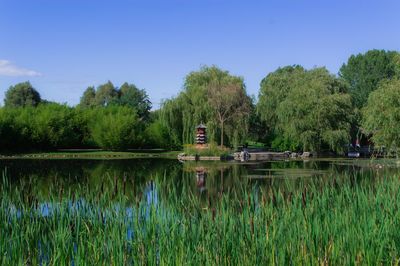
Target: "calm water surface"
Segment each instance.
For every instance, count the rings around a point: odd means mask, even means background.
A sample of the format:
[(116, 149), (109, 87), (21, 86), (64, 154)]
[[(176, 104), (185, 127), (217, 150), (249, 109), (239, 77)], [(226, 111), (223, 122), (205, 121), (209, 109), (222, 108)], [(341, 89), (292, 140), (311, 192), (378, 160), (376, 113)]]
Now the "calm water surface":
[[(35, 217), (37, 223), (44, 227), (52, 221), (52, 217), (62, 217), (60, 209), (70, 218), (69, 225), (73, 224), (77, 216), (82, 220), (100, 221), (104, 226), (111, 221), (116, 224), (125, 223), (125, 231), (121, 231), (121, 239), (125, 238), (128, 242), (135, 240), (134, 221), (143, 221), (143, 227), (140, 232), (147, 230), (146, 223), (155, 212), (162, 217), (166, 217), (169, 213), (185, 215), (191, 215), (185, 207), (195, 202), (197, 215), (201, 212), (213, 213), (224, 192), (234, 205), (233, 196), (241, 202), (247, 199), (246, 191), (254, 191), (254, 202), (261, 201), (261, 197), (257, 197), (259, 190), (279, 189), (285, 197), (289, 195), (288, 190), (302, 189), (309, 183), (325, 186), (335, 184), (337, 180), (349, 179), (353, 187), (368, 185), (389, 176), (400, 174), (400, 160), (374, 160), (320, 159), (305, 161), (279, 161), (241, 164), (232, 162), (196, 162), (181, 163), (176, 160), (156, 159), (110, 160), (14, 160), (0, 160), (0, 168), (4, 174), (0, 182), (0, 195), (5, 187), (7, 191), (6, 207), (1, 211), (7, 214), (9, 222), (26, 221), (26, 217)], [(55, 249), (45, 232), (29, 244), (37, 251), (39, 264), (50, 264)], [(73, 238), (64, 244), (71, 250), (70, 264), (74, 265), (74, 259), (78, 252), (77, 240)], [(11, 249), (12, 241), (2, 248)], [(186, 192), (190, 197), (180, 197)], [(124, 198), (123, 205), (117, 200)], [(171, 197), (179, 200), (170, 202)], [(192, 201), (193, 194), (196, 200)], [(22, 204), (27, 204), (25, 209)]]
[(399, 168), (400, 163), (396, 160), (377, 160), (373, 161), (365, 159), (352, 160), (348, 159), (318, 159), (306, 161), (277, 161), (241, 164), (233, 162), (193, 162), (181, 163), (176, 160), (166, 159), (126, 159), (124, 160), (0, 160), (0, 167), (12, 186), (19, 187), (24, 186), (29, 188), (29, 192), (44, 200), (52, 193), (49, 189), (60, 188), (65, 192), (84, 187), (95, 190), (114, 190), (133, 198), (142, 198), (157, 184), (158, 189), (164, 194), (184, 191), (197, 194), (202, 197), (213, 198), (226, 191), (238, 191), (246, 187), (252, 187), (256, 186), (266, 188), (270, 186), (295, 187), (298, 183), (314, 181), (324, 182), (333, 178), (352, 178), (373, 180), (386, 175), (396, 175), (400, 173)]

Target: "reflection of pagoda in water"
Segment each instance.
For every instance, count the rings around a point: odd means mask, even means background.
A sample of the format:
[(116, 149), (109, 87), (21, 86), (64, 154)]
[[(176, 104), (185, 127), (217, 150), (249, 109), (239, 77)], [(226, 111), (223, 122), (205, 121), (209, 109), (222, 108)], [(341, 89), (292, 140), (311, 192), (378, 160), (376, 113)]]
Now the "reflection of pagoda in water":
[(206, 178), (207, 174), (204, 168), (202, 167), (196, 167), (196, 175), (197, 187), (199, 188), (200, 192), (202, 192), (206, 190)]
[(196, 127), (196, 144), (201, 145), (203, 145), (207, 143), (207, 139), (206, 132), (207, 127), (203, 124), (202, 123)]

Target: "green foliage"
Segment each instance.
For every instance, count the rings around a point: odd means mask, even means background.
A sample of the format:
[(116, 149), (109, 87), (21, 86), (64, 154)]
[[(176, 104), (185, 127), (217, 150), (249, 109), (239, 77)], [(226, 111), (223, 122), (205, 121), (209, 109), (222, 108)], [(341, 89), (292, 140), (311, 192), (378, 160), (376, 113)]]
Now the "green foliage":
[(35, 90), (29, 82), (23, 82), (10, 87), (6, 93), (4, 102), (6, 107), (17, 107), (32, 106), (36, 106), (41, 102), (41, 98), (39, 93)]
[(120, 96), (118, 102), (118, 104), (124, 106), (128, 106), (136, 109), (139, 116), (140, 117), (145, 119), (146, 121), (149, 117), (149, 113), (151, 108), (151, 103), (147, 94), (145, 90), (141, 90), (136, 87), (136, 86), (132, 84), (124, 83), (120, 88), (119, 93), (120, 91)]
[(144, 139), (146, 143), (147, 146), (152, 147), (161, 148), (165, 148), (170, 149), (175, 147), (169, 142), (170, 138), (168, 132), (168, 130), (164, 125), (158, 118), (157, 120), (153, 121), (146, 127), (145, 132)]
[(104, 149), (120, 150), (132, 147), (140, 142), (139, 133), (138, 129), (139, 125), (138, 118), (136, 110), (125, 106), (121, 107), (117, 106), (109, 106), (105, 108), (95, 108), (88, 111), (89, 113), (88, 129), (96, 145)]
[[(235, 129), (239, 126), (248, 126), (251, 109), (251, 99), (247, 96), (244, 85), (243, 79), (234, 76), (222, 75), (221, 77), (217, 76), (212, 78), (206, 85), (207, 89), (208, 102), (213, 114), (215, 123), (218, 123), (220, 132), (220, 143), (222, 147), (224, 144), (224, 130), (228, 129), (228, 132), (235, 132), (231, 140), (233, 145), (238, 147), (238, 139), (236, 134), (240, 133)], [(247, 123), (241, 124), (240, 121), (247, 121)], [(244, 130), (248, 133), (248, 127)]]
[(349, 83), (350, 87), (350, 93), (352, 97), (355, 107), (360, 108), (366, 105), (369, 94), (377, 88), (380, 81), (387, 79), (390, 79), (400, 74), (399, 69), (400, 66), (399, 53), (395, 51), (375, 50), (370, 50), (364, 54), (352, 55), (348, 60), (348, 62), (341, 67), (339, 75)]
[[(229, 145), (236, 145), (245, 139), (248, 129), (249, 114), (241, 111), (241, 107), (248, 109), (251, 102), (249, 97), (246, 94), (244, 84), (242, 78), (230, 75), (228, 72), (214, 66), (210, 67), (203, 67), (198, 71), (189, 73), (186, 77), (183, 91), (174, 99), (165, 101), (162, 106), (162, 113), (161, 117), (162, 121), (170, 131), (170, 134), (174, 141), (182, 145), (184, 143), (193, 143), (195, 138), (195, 127), (202, 122), (206, 122), (209, 141), (214, 141), (218, 139), (221, 134), (228, 139)], [(227, 91), (233, 87), (234, 93), (221, 93)], [(223, 123), (221, 123), (221, 114), (224, 114)], [(230, 96), (224, 100), (225, 96)], [(237, 103), (241, 103), (240, 107)]]
[[(65, 105), (55, 104), (41, 104), (37, 107), (5, 108), (0, 108), (0, 151), (39, 150), (48, 150), (62, 148), (75, 148), (98, 147), (105, 149), (120, 150), (142, 146), (144, 141), (145, 123), (139, 120), (136, 110), (126, 106), (117, 106), (99, 107), (87, 109), (83, 108), (72, 108)], [(158, 142), (152, 143), (157, 139), (157, 135), (147, 141), (147, 145), (153, 147), (158, 147)]]
[(256, 111), (259, 116), (266, 124), (266, 130), (271, 135), (277, 126), (278, 120), (278, 114), (276, 111), (280, 103), (285, 99), (291, 88), (297, 85), (300, 81), (299, 77), (307, 71), (303, 67), (296, 65), (294, 66), (287, 66), (282, 68), (278, 68), (275, 72), (270, 73), (261, 81), (257, 107)]
[(15, 126), (13, 116), (8, 110), (4, 108), (0, 108), (0, 150), (9, 150), (13, 145), (17, 145), (20, 143), (17, 143), (18, 139), (16, 133), (14, 129)]
[(96, 105), (95, 100), (96, 92), (94, 87), (92, 86), (91, 86), (87, 88), (84, 93), (80, 100), (80, 106), (83, 107), (93, 107)]
[(231, 151), (228, 148), (219, 146), (216, 143), (212, 142), (206, 145), (206, 147), (198, 148), (196, 145), (192, 144), (185, 144), (184, 147), (184, 152), (185, 154), (195, 156), (193, 155), (206, 156), (225, 156), (229, 155)]
[(247, 135), (247, 141), (260, 142), (266, 143), (269, 136), (269, 131), (267, 127), (267, 123), (263, 120), (262, 119), (260, 115), (257, 111), (257, 107), (255, 99), (253, 95), (252, 100), (250, 113), (249, 120), (249, 129)]
[(318, 68), (307, 71), (298, 66), (293, 67), (286, 67), (268, 75), (262, 82), (257, 110), (261, 117), (269, 127), (276, 139), (272, 141), (273, 146), (286, 149), (319, 151), (325, 147), (328, 147), (337, 152), (341, 152), (344, 146), (349, 140), (349, 135), (352, 118), (352, 108), (350, 96), (347, 92), (347, 87), (342, 81), (329, 74), (327, 70), (323, 68)]
[[(202, 122), (206, 124), (208, 141), (235, 147), (248, 141), (262, 142), (278, 150), (308, 150), (319, 151), (328, 149), (340, 153), (351, 138), (360, 137), (361, 133), (390, 132), (386, 129), (371, 128), (373, 124), (386, 123), (384, 119), (374, 122), (367, 110), (361, 113), (360, 108), (364, 106), (370, 93), (388, 80), (395, 80), (400, 77), (400, 53), (394, 51), (372, 50), (364, 54), (352, 55), (339, 71), (340, 78), (330, 75), (326, 69), (318, 68), (307, 70), (298, 65), (282, 67), (269, 74), (261, 81), (258, 102), (247, 95), (243, 78), (231, 74), (214, 66), (206, 66), (197, 71), (190, 72), (186, 77), (182, 91), (174, 98), (164, 101), (157, 112), (150, 112), (151, 103), (145, 90), (139, 89), (133, 84), (125, 83), (118, 89), (110, 81), (97, 87), (88, 87), (83, 94), (79, 105), (74, 109), (41, 99), (39, 94), (28, 82), (20, 83), (10, 87), (6, 94), (4, 109), (0, 109), (0, 149), (8, 150), (31, 149), (53, 149), (63, 147), (100, 147), (116, 149), (125, 149), (129, 147), (178, 148), (195, 141), (195, 127)], [(397, 144), (396, 137), (383, 137), (378, 135), (373, 137), (378, 145), (394, 148)], [(112, 111), (103, 111), (112, 106), (118, 106)], [(390, 135), (395, 136), (397, 131), (391, 128)], [(395, 114), (390, 114), (390, 121), (395, 121)], [(364, 129), (360, 129), (359, 124), (362, 119)], [(108, 127), (113, 127), (109, 132), (104, 131)], [(104, 119), (100, 118), (100, 114), (107, 115)], [(117, 141), (120, 137), (127, 143)], [(127, 109), (117, 107), (126, 107), (131, 109), (128, 113)], [(392, 93), (383, 89), (383, 93)], [(129, 127), (135, 124), (135, 130)]]
[(162, 104), (161, 112), (160, 117), (160, 121), (167, 130), (171, 141), (174, 145), (178, 147), (182, 147), (185, 138), (184, 130), (187, 126), (184, 127), (182, 104), (178, 103), (182, 101), (181, 98), (178, 97), (174, 99), (165, 100)]
[(106, 82), (108, 83), (103, 84), (98, 87), (96, 92), (94, 101), (96, 106), (107, 106), (112, 103), (118, 99), (118, 92), (117, 90), (111, 82), (111, 81)]
[(74, 109), (64, 105), (54, 104), (41, 104), (37, 107), (11, 108), (2, 108), (0, 114), (0, 136), (2, 140), (0, 148), (6, 150), (11, 150), (47, 149), (69, 147), (75, 147), (81, 144), (81, 124), (77, 118)]
[(400, 120), (400, 79), (394, 79), (392, 80), (384, 81), (379, 85), (378, 89), (371, 93), (369, 96), (367, 104), (362, 110), (363, 119), (362, 122), (362, 127), (366, 134), (371, 134), (374, 144), (379, 147), (386, 147), (387, 151), (397, 151), (400, 146), (400, 126), (399, 128)]
[[(119, 179), (111, 180), (103, 178), (103, 182), (77, 187), (73, 190), (65, 191), (58, 185), (49, 187), (47, 196), (35, 192), (27, 182), (16, 188), (4, 184), (0, 185), (0, 253), (4, 254), (0, 259), (1, 265), (42, 264), (113, 265), (136, 264), (145, 265), (219, 265), (223, 264), (242, 265), (318, 265), (322, 263), (330, 265), (375, 264), (389, 265), (398, 263), (400, 256), (400, 197), (399, 191), (400, 182), (397, 176), (379, 178), (371, 182), (354, 184), (355, 177), (351, 176), (341, 180), (336, 177), (327, 177), (328, 182), (320, 183), (314, 179), (308, 184), (301, 181), (297, 189), (282, 190), (272, 186), (265, 190), (255, 187), (219, 193), (216, 198), (203, 204), (199, 195), (187, 190), (178, 190), (172, 185), (162, 186), (169, 178), (164, 179), (161, 185), (152, 183), (145, 191), (145, 198), (133, 194), (134, 203), (125, 188), (129, 183)], [(168, 187), (166, 193), (162, 194), (163, 187)], [(209, 178), (211, 182), (218, 178)]]
[(98, 107), (103, 107), (111, 105), (126, 106), (133, 108), (138, 112), (139, 118), (144, 120), (148, 120), (150, 115), (151, 103), (147, 94), (145, 90), (141, 90), (137, 88), (134, 84), (129, 84), (125, 82), (118, 90), (109, 80), (107, 83), (100, 85), (95, 91), (94, 87), (88, 87), (81, 98), (79, 106), (83, 108)]
[(51, 147), (65, 148), (66, 147), (75, 147), (80, 145), (82, 133), (81, 132), (81, 125), (75, 112), (74, 109), (65, 105), (53, 104), (48, 104), (44, 105), (41, 105), (37, 108), (30, 109), (31, 118), (30, 123), (32, 127), (31, 136), (32, 141), (42, 148)]
[(299, 149), (300, 146), (301, 148), (301, 143), (295, 138), (290, 138), (286, 136), (280, 135), (277, 136), (273, 135), (271, 137), (271, 148), (278, 151), (284, 151), (288, 150), (295, 151)]

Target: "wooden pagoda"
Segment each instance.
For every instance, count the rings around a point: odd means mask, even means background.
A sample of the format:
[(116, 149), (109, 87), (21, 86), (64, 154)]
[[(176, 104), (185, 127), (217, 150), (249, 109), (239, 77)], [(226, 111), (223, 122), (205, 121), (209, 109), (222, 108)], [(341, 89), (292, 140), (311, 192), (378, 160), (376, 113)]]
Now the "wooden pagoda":
[(202, 123), (196, 127), (196, 144), (201, 145), (203, 145), (207, 143), (207, 138), (206, 131), (207, 127)]

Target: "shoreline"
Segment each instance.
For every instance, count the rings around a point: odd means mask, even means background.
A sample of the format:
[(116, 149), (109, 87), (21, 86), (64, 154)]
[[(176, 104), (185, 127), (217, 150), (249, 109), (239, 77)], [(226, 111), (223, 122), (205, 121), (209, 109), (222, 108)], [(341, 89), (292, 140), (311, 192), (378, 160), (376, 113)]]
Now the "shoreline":
[(103, 151), (97, 150), (93, 151), (85, 150), (78, 151), (65, 151), (45, 152), (41, 152), (6, 154), (0, 154), (0, 158), (5, 160), (10, 159), (97, 159), (101, 160), (124, 159), (156, 158), (165, 159), (176, 159), (178, 154), (182, 151), (168, 151), (156, 152), (146, 151), (138, 152), (126, 151), (122, 152), (110, 151)]

